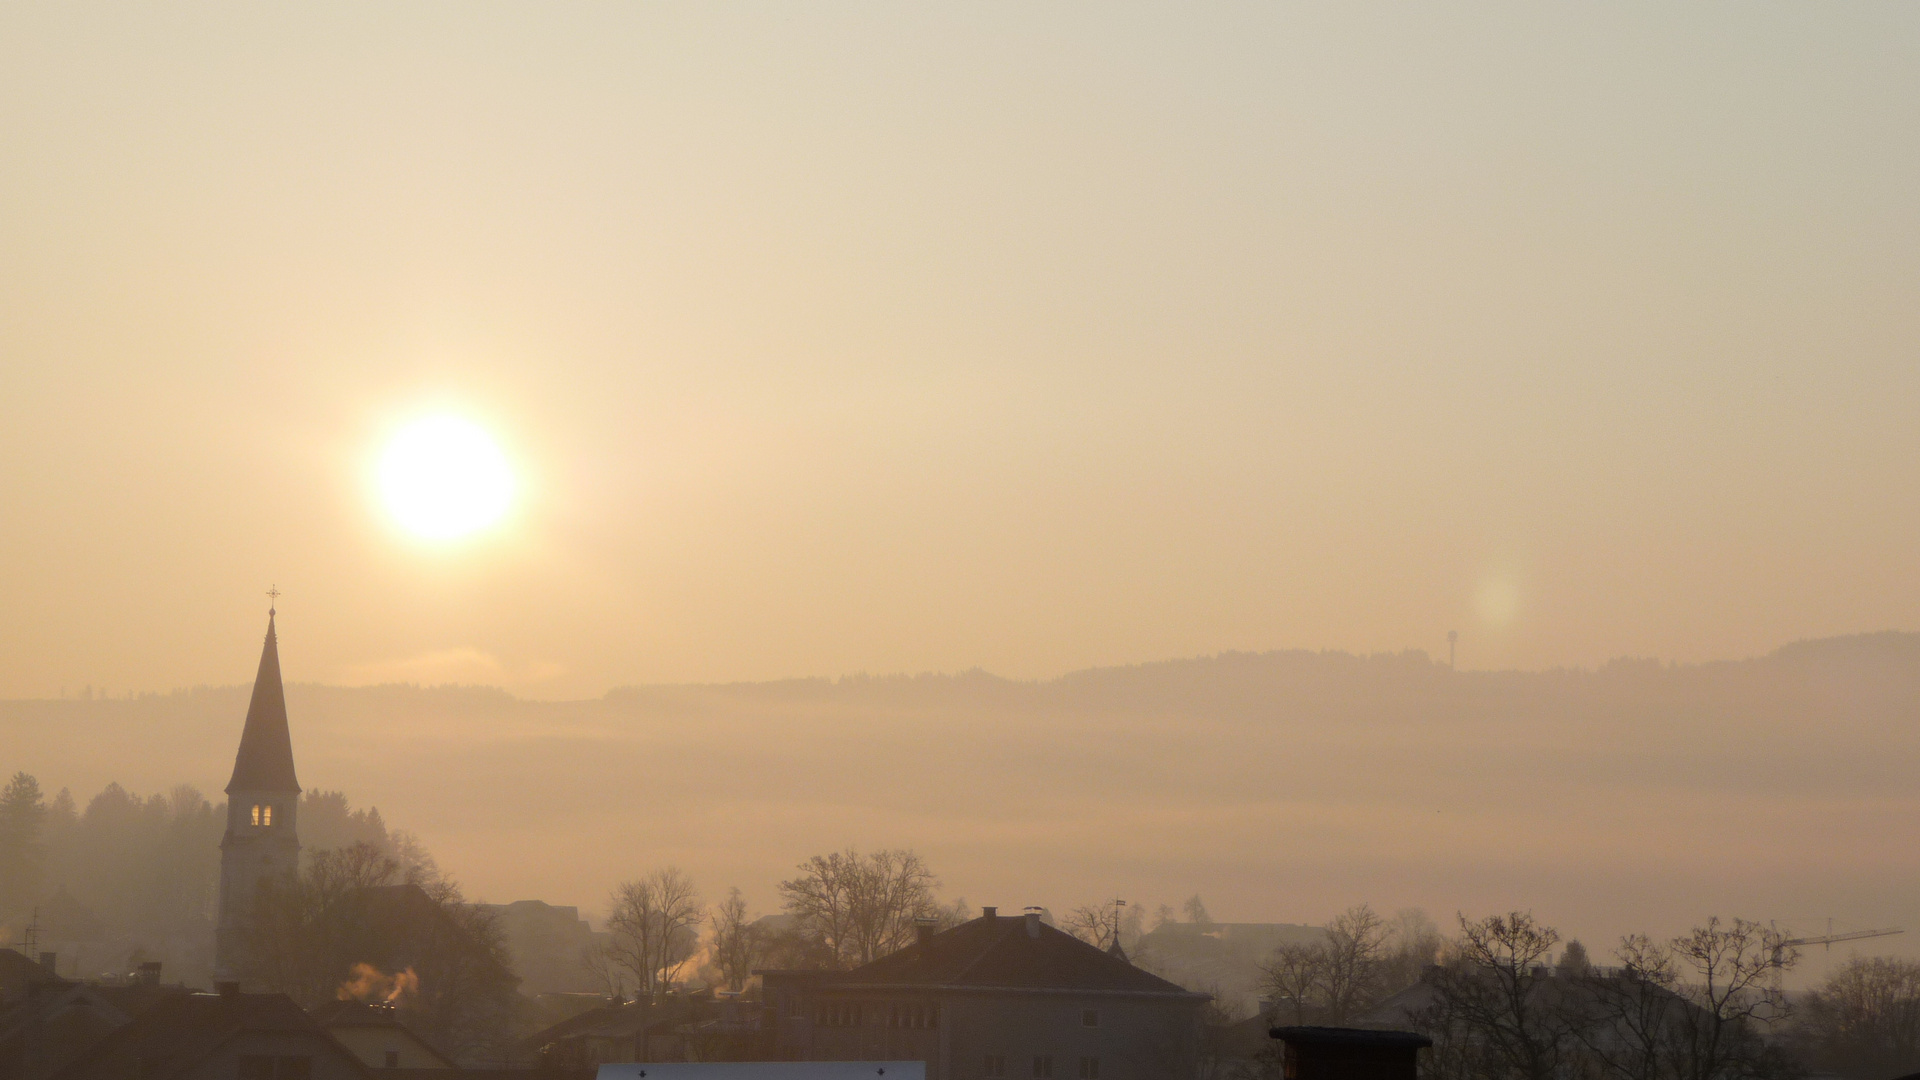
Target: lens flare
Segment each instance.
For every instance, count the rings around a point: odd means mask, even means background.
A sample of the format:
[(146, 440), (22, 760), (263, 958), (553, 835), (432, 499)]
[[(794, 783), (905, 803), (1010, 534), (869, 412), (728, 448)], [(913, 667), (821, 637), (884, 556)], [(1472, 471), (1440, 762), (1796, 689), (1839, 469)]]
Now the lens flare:
[(487, 432), (471, 422), (455, 416), (434, 416), (415, 421), (400, 430), (386, 446), (378, 466), (378, 485), (385, 507), (404, 530), (422, 539), (447, 540), (468, 536), (497, 522), (506, 512), (513, 498), (514, 478), (504, 454)]

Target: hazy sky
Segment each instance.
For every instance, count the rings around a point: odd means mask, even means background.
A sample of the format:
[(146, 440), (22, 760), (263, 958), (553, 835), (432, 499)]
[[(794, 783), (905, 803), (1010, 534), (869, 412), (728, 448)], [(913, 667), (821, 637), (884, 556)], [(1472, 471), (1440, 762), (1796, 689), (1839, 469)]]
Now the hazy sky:
[[(0, 697), (244, 682), (253, 674), (268, 583), (280, 585), (285, 673), (296, 682), (477, 681), (543, 697), (595, 694), (620, 683), (981, 667), (1015, 677), (1233, 648), (1444, 649), (1458, 628), (1463, 667), (1591, 664), (1623, 653), (1687, 659), (1752, 655), (1798, 637), (1920, 625), (1920, 138), (1920, 6), (1863, 4), (1355, 5), (331, 5), (4, 6), (0, 28)], [(519, 494), (501, 526), (452, 544), (406, 537), (374, 497), (373, 460), (399, 425), (443, 411), (492, 431), (516, 473)]]

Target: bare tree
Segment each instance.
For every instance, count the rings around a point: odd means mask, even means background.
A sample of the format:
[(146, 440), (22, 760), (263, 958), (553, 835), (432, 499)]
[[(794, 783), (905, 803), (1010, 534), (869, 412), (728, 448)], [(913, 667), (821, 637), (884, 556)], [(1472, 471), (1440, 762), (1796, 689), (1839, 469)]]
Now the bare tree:
[(1118, 907), (1110, 902), (1103, 904), (1081, 904), (1070, 910), (1061, 924), (1061, 929), (1086, 942), (1104, 950), (1110, 947), (1118, 939), (1121, 927)]
[(1570, 941), (1562, 954), (1559, 976), (1576, 989), (1574, 997), (1579, 1013), (1568, 1027), (1596, 1072), (1616, 1080), (1658, 1080), (1667, 1074), (1674, 1029), (1685, 1003), (1675, 991), (1679, 981), (1669, 950), (1642, 934), (1625, 936), (1616, 952), (1620, 965), (1617, 973), (1594, 973), (1581, 955), (1576, 963), (1567, 963), (1576, 943)]
[(1326, 957), (1325, 947), (1317, 943), (1289, 943), (1279, 946), (1262, 968), (1261, 988), (1278, 1010), (1290, 1012), (1292, 1022), (1297, 1025), (1307, 1023), (1310, 1011), (1317, 1009), (1316, 997)]
[(831, 950), (837, 964), (843, 968), (861, 965), (906, 946), (915, 938), (915, 921), (923, 918), (938, 921), (941, 911), (933, 895), (939, 882), (916, 854), (906, 850), (884, 850), (863, 856), (851, 848), (845, 852), (813, 857), (799, 865), (799, 876), (778, 885), (785, 906), (807, 934)]
[(346, 992), (357, 966), (398, 983), (402, 971), (407, 992), (392, 997), (409, 1025), (461, 1061), (502, 1062), (513, 1050), (509, 1020), (516, 986), (498, 920), (490, 908), (466, 902), (456, 882), (442, 877), (427, 885), (403, 880), (401, 863), (379, 848), (362, 840), (344, 848), (314, 850), (302, 872), (262, 882), (255, 901), (255, 922), (249, 932), (246, 979), (289, 994), (309, 1009)]
[(1661, 943), (1639, 934), (1621, 939), (1618, 972), (1568, 973), (1563, 959), (1561, 1011), (1594, 1071), (1619, 1080), (1756, 1080), (1787, 1075), (1794, 1070), (1780, 1050), (1765, 1038), (1769, 1027), (1784, 1017), (1785, 1002), (1770, 984), (1776, 967), (1791, 966), (1797, 958), (1777, 933), (1741, 919), (1726, 924), (1716, 917), (1686, 935)]
[(1326, 924), (1325, 963), (1322, 968), (1320, 994), (1325, 1006), (1328, 1022), (1339, 1026), (1375, 1002), (1379, 996), (1385, 947), (1388, 934), (1387, 924), (1365, 903), (1350, 908)]
[(1530, 913), (1515, 912), (1474, 921), (1459, 916), (1460, 934), (1455, 962), (1433, 974), (1434, 1003), (1420, 1021), (1436, 1039), (1435, 1072), (1440, 1075), (1466, 1075), (1492, 1080), (1554, 1080), (1571, 1055), (1574, 1040), (1546, 991), (1545, 959), (1559, 940), (1558, 931), (1536, 922)]
[(1787, 1002), (1773, 984), (1773, 973), (1798, 961), (1798, 952), (1784, 945), (1784, 935), (1744, 918), (1725, 922), (1712, 916), (1707, 923), (1672, 941), (1669, 948), (1681, 975), (1681, 991), (1694, 1008), (1682, 1011), (1680, 1056), (1675, 1073), (1684, 1080), (1715, 1080), (1724, 1076), (1769, 1076), (1783, 1067), (1774, 1049), (1761, 1037), (1764, 1031), (1787, 1018)]
[(617, 885), (610, 899), (608, 956), (633, 977), (636, 991), (649, 1001), (671, 985), (682, 966), (693, 956), (697, 946), (697, 928), (702, 916), (698, 893), (689, 877), (673, 866)]
[(1399, 910), (1387, 925), (1388, 932), (1379, 973), (1379, 990), (1383, 996), (1395, 993), (1418, 982), (1426, 969), (1437, 962), (1444, 944), (1439, 928), (1423, 910), (1410, 908)]
[(1215, 923), (1199, 895), (1195, 894), (1187, 900), (1183, 906), (1183, 911), (1187, 917), (1188, 922), (1204, 927), (1212, 927)]
[(733, 887), (711, 916), (712, 933), (711, 950), (714, 964), (719, 970), (728, 990), (738, 992), (743, 988), (763, 950), (760, 931), (748, 917), (747, 907), (741, 892), (737, 887)]
[(1314, 1021), (1342, 1025), (1380, 999), (1385, 978), (1390, 927), (1367, 904), (1360, 904), (1348, 909), (1324, 925), (1324, 941), (1281, 945), (1263, 967), (1263, 987), (1280, 1010), (1290, 1010), (1295, 1023)]
[(1820, 988), (1807, 997), (1801, 1020), (1801, 1035), (1807, 1054), (1818, 1069), (1854, 1076), (1888, 1076), (1906, 1074), (1920, 1067), (1920, 963), (1891, 957), (1854, 958), (1828, 976)]

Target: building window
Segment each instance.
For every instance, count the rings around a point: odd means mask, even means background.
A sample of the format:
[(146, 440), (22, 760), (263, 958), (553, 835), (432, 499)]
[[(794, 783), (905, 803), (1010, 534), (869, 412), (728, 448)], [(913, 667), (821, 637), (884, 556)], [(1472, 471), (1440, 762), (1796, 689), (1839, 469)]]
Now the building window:
[(887, 1027), (909, 1029), (928, 1030), (937, 1028), (937, 1007), (930, 1005), (905, 1005), (895, 1004), (888, 1009)]
[(986, 1055), (984, 1061), (983, 1076), (992, 1080), (992, 1078), (1003, 1078), (1006, 1074), (1006, 1060), (1004, 1056), (998, 1055)]
[(261, 808), (261, 824), (264, 826), (272, 826), (272, 809), (271, 805), (266, 805)]
[(1082, 1018), (1082, 1023), (1084, 1027), (1099, 1027), (1099, 1012), (1095, 1009), (1088, 1009), (1083, 1011)]
[(1099, 1080), (1099, 1058), (1083, 1057), (1079, 1059), (1079, 1080)]
[(816, 1021), (820, 1026), (831, 1027), (846, 1027), (859, 1026), (861, 1022), (861, 1012), (859, 1004), (842, 1002), (827, 1002), (819, 1005), (816, 1014)]
[(1053, 1058), (1049, 1055), (1038, 1055), (1033, 1058), (1033, 1065), (1032, 1076), (1037, 1080), (1050, 1080), (1053, 1075)]
[(400, 1052), (397, 1050), (386, 1050), (384, 1057), (384, 1064), (386, 1068), (398, 1068), (400, 1064)]
[(238, 1080), (312, 1080), (312, 1058), (305, 1056), (242, 1055), (238, 1063)]
[(261, 824), (261, 807), (255, 804), (252, 808), (252, 823), (255, 827)]

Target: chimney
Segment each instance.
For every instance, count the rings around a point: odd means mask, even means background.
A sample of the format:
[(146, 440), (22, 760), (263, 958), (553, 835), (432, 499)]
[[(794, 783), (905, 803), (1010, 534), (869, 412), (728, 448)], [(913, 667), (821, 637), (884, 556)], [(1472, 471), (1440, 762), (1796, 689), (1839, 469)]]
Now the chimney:
[(1029, 907), (1024, 910), (1027, 937), (1036, 938), (1040, 937), (1041, 909), (1037, 907)]
[(992, 921), (997, 919), (997, 907), (993, 906), (983, 906), (982, 911), (982, 917), (987, 920)]
[(236, 981), (220, 981), (215, 983), (215, 989), (219, 996), (225, 999), (237, 999), (240, 995), (240, 984)]
[(57, 953), (52, 951), (44, 951), (39, 953), (38, 958), (39, 965), (50, 974), (57, 974)]
[(162, 963), (158, 961), (141, 962), (138, 970), (137, 981), (139, 985), (154, 987), (159, 986), (161, 981)]
[(917, 943), (920, 953), (924, 957), (928, 953), (937, 928), (935, 923), (929, 919), (916, 920), (915, 926)]

